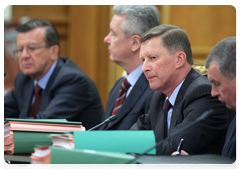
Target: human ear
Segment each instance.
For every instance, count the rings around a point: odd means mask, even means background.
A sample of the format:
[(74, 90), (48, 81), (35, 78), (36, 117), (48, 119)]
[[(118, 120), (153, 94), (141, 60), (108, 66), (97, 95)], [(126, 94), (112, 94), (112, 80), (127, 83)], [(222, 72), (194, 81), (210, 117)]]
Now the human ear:
[(186, 54), (182, 51), (180, 51), (175, 54), (176, 60), (176, 68), (180, 68), (181, 67), (185, 64), (186, 60)]
[(51, 54), (51, 58), (54, 60), (56, 60), (58, 57), (59, 50), (59, 46), (58, 45), (54, 45), (50, 47), (51, 49), (50, 48), (51, 52), (50, 50)]
[(133, 35), (132, 38), (131, 44), (132, 42), (131, 46), (131, 50), (134, 52), (138, 50), (139, 50), (141, 45), (139, 41), (140, 37), (139, 35)]

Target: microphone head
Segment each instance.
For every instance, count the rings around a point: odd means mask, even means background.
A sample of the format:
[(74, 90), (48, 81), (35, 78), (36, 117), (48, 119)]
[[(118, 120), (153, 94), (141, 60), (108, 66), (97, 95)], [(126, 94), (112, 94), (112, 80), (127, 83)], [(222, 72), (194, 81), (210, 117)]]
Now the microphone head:
[(210, 115), (214, 113), (214, 111), (215, 110), (211, 109), (206, 111), (199, 117), (199, 120), (204, 120), (205, 119)]
[(109, 120), (109, 122), (111, 122), (117, 119), (117, 116), (115, 115), (113, 115), (108, 118)]

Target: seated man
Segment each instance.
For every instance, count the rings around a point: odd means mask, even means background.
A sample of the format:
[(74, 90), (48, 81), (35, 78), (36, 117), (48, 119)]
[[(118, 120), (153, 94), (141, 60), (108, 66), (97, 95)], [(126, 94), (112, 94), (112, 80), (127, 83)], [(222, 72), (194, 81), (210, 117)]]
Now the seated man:
[[(109, 94), (106, 111), (103, 117), (103, 121), (107, 118), (112, 115), (116, 115), (118, 118), (109, 124), (106, 124), (100, 127), (100, 130), (129, 130), (133, 124), (137, 121), (138, 117), (146, 113), (149, 109), (149, 99), (153, 91), (149, 86), (148, 82), (141, 70), (142, 66), (141, 60), (139, 59), (140, 47), (139, 39), (141, 35), (149, 29), (158, 25), (160, 25), (160, 15), (157, 8), (152, 5), (116, 5), (113, 9), (114, 15), (110, 24), (110, 31), (108, 35), (104, 38), (104, 42), (108, 44), (108, 48), (110, 53), (110, 60), (114, 62), (120, 66), (126, 71), (127, 75), (123, 78), (121, 78), (117, 81)], [(124, 88), (122, 91), (122, 87), (129, 87), (128, 89)], [(124, 93), (120, 93), (124, 91)]]
[[(223, 40), (216, 45), (209, 55), (206, 61), (205, 65), (208, 70), (208, 78), (212, 83), (212, 91), (211, 93), (213, 97), (217, 97), (223, 103), (225, 103), (227, 108), (232, 109), (236, 111), (236, 37), (230, 37)], [(236, 160), (236, 114), (231, 122), (226, 135), (225, 143), (222, 150), (222, 156), (227, 157), (231, 159)], [(180, 154), (183, 155), (189, 155), (183, 149)], [(173, 155), (177, 154), (174, 151)]]
[[(86, 129), (90, 128), (101, 122), (102, 115), (104, 113), (99, 93), (97, 88), (93, 81), (75, 64), (68, 58), (59, 58), (59, 46), (58, 33), (52, 24), (44, 20), (34, 19), (22, 25), (17, 29), (18, 33), (16, 41), (17, 43), (17, 49), (14, 53), (19, 59), (19, 63), (20, 71), (15, 80), (15, 89), (14, 89), (4, 96), (4, 118), (15, 118), (58, 119), (66, 119), (70, 121), (77, 121), (82, 122)], [(40, 89), (40, 91), (34, 93), (35, 89)]]
[(168, 135), (177, 131), (195, 120), (207, 110), (214, 109), (215, 113), (210, 115), (208, 118), (195, 124), (193, 127), (188, 130), (183, 131), (160, 144), (157, 148), (157, 155), (170, 155), (176, 150), (181, 139), (184, 139), (183, 149), (192, 154), (220, 154), (223, 146), (226, 132), (229, 125), (229, 117), (225, 106), (215, 98), (211, 97), (211, 85), (206, 76), (201, 75), (192, 68), (193, 61), (191, 47), (187, 34), (183, 28), (171, 25), (161, 25), (147, 31), (140, 39), (141, 46), (140, 57), (143, 62), (142, 72), (143, 71), (150, 84), (151, 89), (156, 90), (151, 99), (150, 108), (149, 112), (138, 119), (137, 123), (133, 125), (132, 129), (145, 130), (153, 130), (155, 135), (156, 143), (167, 137)]

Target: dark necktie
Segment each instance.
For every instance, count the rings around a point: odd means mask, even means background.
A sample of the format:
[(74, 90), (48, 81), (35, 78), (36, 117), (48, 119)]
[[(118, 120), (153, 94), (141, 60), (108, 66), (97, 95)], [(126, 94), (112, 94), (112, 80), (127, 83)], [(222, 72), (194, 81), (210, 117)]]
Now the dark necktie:
[(36, 114), (39, 112), (39, 108), (42, 96), (42, 88), (37, 84), (36, 83), (35, 92), (35, 100), (33, 104), (31, 109), (30, 116), (36, 118)]
[(121, 88), (120, 88), (118, 96), (116, 101), (114, 107), (112, 114), (112, 115), (116, 115), (119, 110), (121, 107), (124, 101), (126, 94), (126, 93), (128, 89), (131, 85), (129, 83), (126, 78), (125, 78), (122, 83)]
[(164, 109), (163, 107), (164, 113), (164, 137), (167, 137), (168, 135), (168, 120), (167, 122), (168, 112), (169, 110), (172, 106), (168, 99), (167, 99), (164, 104)]

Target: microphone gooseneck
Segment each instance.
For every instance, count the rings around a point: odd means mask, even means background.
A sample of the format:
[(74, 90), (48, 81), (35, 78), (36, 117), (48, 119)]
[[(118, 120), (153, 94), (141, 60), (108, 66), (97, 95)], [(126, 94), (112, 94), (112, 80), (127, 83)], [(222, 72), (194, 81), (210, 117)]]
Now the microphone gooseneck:
[(127, 162), (126, 163), (126, 164), (130, 164), (132, 163), (152, 150), (160, 145), (171, 138), (171, 137), (175, 136), (181, 132), (186, 130), (188, 129), (197, 123), (201, 121), (206, 119), (207, 117), (213, 113), (215, 112), (213, 111), (215, 110), (211, 109), (204, 112), (204, 113), (192, 122), (186, 126), (185, 126), (182, 128), (172, 133), (166, 138), (160, 141), (155, 145), (147, 150), (137, 157)]
[(105, 120), (99, 124), (95, 126), (88, 130), (86, 131), (89, 131), (94, 130), (101, 126), (105, 124), (113, 121), (117, 119), (117, 116), (115, 115), (113, 115), (109, 117)]

